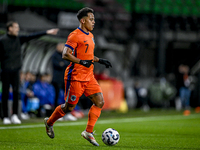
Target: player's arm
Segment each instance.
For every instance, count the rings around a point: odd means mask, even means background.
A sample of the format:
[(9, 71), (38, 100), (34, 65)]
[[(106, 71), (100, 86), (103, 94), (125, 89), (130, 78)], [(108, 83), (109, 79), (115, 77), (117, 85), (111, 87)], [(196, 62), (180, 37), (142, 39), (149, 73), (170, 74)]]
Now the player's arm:
[(71, 62), (75, 63), (79, 63), (80, 61), (81, 60), (73, 55), (72, 54), (72, 49), (68, 47), (65, 46), (63, 51), (62, 54), (62, 58)]
[(106, 68), (112, 67), (111, 63), (107, 60), (102, 58), (97, 58), (99, 57), (94, 56), (94, 62), (97, 62), (106, 66)]
[(73, 55), (72, 54), (72, 49), (68, 47), (65, 46), (62, 54), (62, 58), (71, 62), (80, 64), (88, 68), (92, 65), (90, 64), (93, 64), (92, 60), (82, 60), (78, 58)]

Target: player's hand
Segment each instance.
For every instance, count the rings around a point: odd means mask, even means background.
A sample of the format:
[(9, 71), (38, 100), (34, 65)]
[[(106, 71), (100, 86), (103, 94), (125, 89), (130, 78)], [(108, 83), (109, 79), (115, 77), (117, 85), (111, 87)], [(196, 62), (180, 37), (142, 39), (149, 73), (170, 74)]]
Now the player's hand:
[(79, 64), (80, 64), (88, 68), (92, 65), (90, 64), (94, 64), (92, 61), (94, 60), (80, 60)]
[(46, 33), (52, 35), (56, 35), (58, 33), (59, 29), (57, 28), (53, 28), (55, 29), (50, 29), (46, 31)]
[(102, 64), (106, 66), (106, 68), (112, 67), (111, 63), (107, 60), (105, 59), (99, 58), (99, 59), (98, 63)]

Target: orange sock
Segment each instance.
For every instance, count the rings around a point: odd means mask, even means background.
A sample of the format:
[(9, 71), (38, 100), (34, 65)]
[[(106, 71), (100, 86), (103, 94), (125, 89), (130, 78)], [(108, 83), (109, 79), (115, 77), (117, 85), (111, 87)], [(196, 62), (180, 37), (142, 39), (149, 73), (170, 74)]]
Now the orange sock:
[(59, 105), (59, 107), (58, 105), (52, 114), (47, 121), (47, 123), (49, 126), (53, 126), (53, 125), (56, 121), (57, 120), (65, 115), (65, 114), (61, 108), (61, 105)]
[(101, 113), (101, 108), (98, 107), (94, 105), (93, 104), (89, 111), (88, 116), (88, 121), (86, 129), (86, 131), (92, 133), (93, 131), (94, 126)]

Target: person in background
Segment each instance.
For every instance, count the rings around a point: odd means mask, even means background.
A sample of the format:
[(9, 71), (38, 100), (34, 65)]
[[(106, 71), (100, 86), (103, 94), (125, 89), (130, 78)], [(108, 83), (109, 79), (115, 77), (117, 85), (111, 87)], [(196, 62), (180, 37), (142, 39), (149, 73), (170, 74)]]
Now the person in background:
[(144, 87), (142, 85), (140, 81), (138, 80), (137, 79), (134, 83), (133, 87), (136, 95), (137, 101), (137, 106), (135, 107), (140, 107), (144, 112), (148, 112), (150, 109), (149, 105), (148, 104), (148, 90)]
[[(52, 29), (41, 32), (34, 33), (29, 35), (25, 35), (23, 36), (19, 35), (20, 27), (19, 29), (19, 24), (15, 21), (9, 21), (6, 26), (7, 28), (7, 33), (1, 37), (0, 38), (0, 57), (1, 67), (2, 73), (1, 71), (2, 89), (2, 99), (3, 119), (3, 124), (10, 124), (12, 123), (17, 124), (21, 124), (21, 120), (18, 117), (18, 109), (19, 85), (20, 79), (19, 75), (22, 64), (22, 59), (21, 46), (22, 44), (31, 40), (42, 36), (48, 34), (52, 35), (56, 35), (58, 31), (58, 29)], [(10, 119), (8, 116), (8, 101), (9, 89), (11, 83), (13, 90), (13, 113)]]
[(52, 85), (54, 86), (56, 95), (55, 96), (55, 107), (59, 106), (58, 101), (60, 90), (64, 90), (64, 73), (66, 68), (69, 64), (69, 61), (63, 60), (62, 58), (62, 54), (65, 44), (63, 43), (58, 43), (56, 47), (56, 50), (52, 56), (53, 72)]
[(34, 96), (38, 98), (39, 100), (39, 107), (37, 116), (39, 117), (43, 116), (43, 117), (45, 116), (47, 111), (53, 112), (52, 111), (54, 107), (55, 91), (55, 90), (52, 84), (51, 85), (52, 76), (48, 73), (44, 73), (40, 75), (38, 79), (33, 86), (33, 92)]
[[(64, 82), (64, 73), (66, 68), (69, 64), (70, 62), (63, 59), (62, 58), (62, 53), (65, 46), (65, 43), (58, 43), (56, 47), (56, 50), (52, 56), (53, 72), (52, 85), (54, 86), (55, 90), (55, 105), (54, 103), (55, 109), (59, 104), (59, 95), (62, 93), (63, 94), (64, 94), (61, 90), (65, 91), (64, 90), (65, 87)], [(69, 113), (64, 116), (64, 117), (59, 119), (59, 121), (62, 121), (63, 119), (72, 121), (76, 121), (78, 119), (75, 117), (70, 113)], [(64, 100), (64, 96), (60, 96), (61, 97), (63, 97), (63, 102)]]
[(37, 76), (35, 72), (31, 72), (29, 71), (27, 72), (26, 73), (25, 80), (23, 84), (20, 86), (20, 90), (22, 103), (22, 109), (21, 118), (24, 120), (26, 120), (30, 118), (29, 114), (28, 114), (30, 110), (31, 106), (30, 108), (30, 99), (37, 98), (34, 96), (33, 87), (37, 79)]
[(180, 94), (178, 94), (182, 104), (182, 108), (184, 108), (185, 109), (184, 114), (185, 115), (189, 115), (190, 113), (190, 98), (191, 94), (190, 85), (191, 83), (189, 77), (189, 66), (187, 65), (181, 64), (181, 66), (180, 64), (178, 68), (177, 83), (177, 89), (179, 93)]

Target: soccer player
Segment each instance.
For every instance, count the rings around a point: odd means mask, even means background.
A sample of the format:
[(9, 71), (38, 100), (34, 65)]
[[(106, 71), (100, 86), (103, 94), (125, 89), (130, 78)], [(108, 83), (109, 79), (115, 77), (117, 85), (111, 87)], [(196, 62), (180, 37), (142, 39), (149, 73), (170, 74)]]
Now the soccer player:
[(92, 31), (94, 27), (95, 23), (95, 17), (94, 19), (93, 9), (86, 7), (78, 11), (77, 16), (80, 23), (79, 27), (72, 32), (69, 35), (62, 54), (62, 58), (66, 60), (71, 61), (65, 72), (64, 81), (65, 79), (65, 103), (56, 107), (56, 108), (52, 114), (49, 118), (45, 118), (44, 121), (46, 128), (46, 133), (50, 138), (54, 138), (53, 123), (54, 125), (55, 121), (62, 117), (67, 113), (72, 111), (75, 107), (78, 102), (80, 97), (83, 93), (90, 98), (93, 103), (89, 111), (88, 116), (88, 120), (86, 130), (81, 133), (82, 136), (95, 146), (99, 146), (95, 139), (93, 135), (93, 129), (95, 124), (101, 113), (101, 110), (104, 104), (104, 101), (101, 88), (94, 77), (93, 71), (94, 67), (94, 62), (97, 62), (106, 66), (107, 68), (112, 67), (110, 62), (108, 60), (100, 58), (94, 56), (94, 50), (95, 44), (93, 34), (89, 31)]

